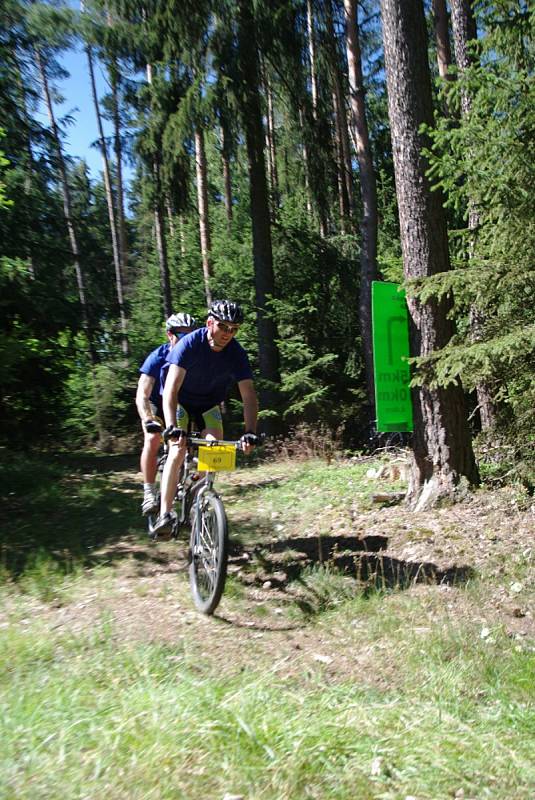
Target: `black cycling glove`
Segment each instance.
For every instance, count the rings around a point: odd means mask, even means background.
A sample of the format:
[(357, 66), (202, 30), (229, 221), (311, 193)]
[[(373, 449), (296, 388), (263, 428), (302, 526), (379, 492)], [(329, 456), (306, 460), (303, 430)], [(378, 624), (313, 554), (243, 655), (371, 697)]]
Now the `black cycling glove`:
[(144, 420), (143, 424), (144, 428), (147, 433), (162, 433), (162, 427), (161, 423), (156, 420), (150, 418), (145, 420)]
[(170, 439), (180, 439), (181, 437), (186, 435), (184, 431), (172, 425), (168, 425), (165, 429), (163, 433), (164, 441), (166, 442)]
[(261, 441), (260, 437), (256, 434), (252, 432), (248, 431), (241, 437), (241, 441), (245, 444), (254, 445), (258, 445)]

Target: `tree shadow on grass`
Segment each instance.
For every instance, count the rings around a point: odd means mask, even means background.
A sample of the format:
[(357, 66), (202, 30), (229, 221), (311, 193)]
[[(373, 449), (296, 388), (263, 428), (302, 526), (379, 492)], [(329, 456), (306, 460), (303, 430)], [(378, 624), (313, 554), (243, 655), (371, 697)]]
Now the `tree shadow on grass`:
[(123, 471), (136, 472), (139, 468), (139, 453), (129, 453), (111, 454), (79, 452), (62, 454), (57, 454), (53, 457), (59, 460), (63, 465), (74, 472), (83, 473), (94, 473), (103, 475), (110, 473), (115, 473)]
[(49, 558), (67, 573), (74, 566), (92, 566), (99, 560), (94, 553), (103, 547), (108, 547), (127, 537), (134, 540), (142, 536), (146, 524), (140, 514), (141, 489), (138, 483), (127, 479), (113, 481), (113, 475), (121, 471), (135, 469), (136, 455), (117, 456), (78, 454), (61, 455), (53, 454), (45, 461), (33, 460), (24, 468), (16, 463), (11, 473), (6, 471), (0, 502), (0, 563), (7, 576), (16, 579), (38, 559)]
[(299, 598), (293, 598), (308, 614), (321, 607), (313, 581), (307, 580), (306, 575), (316, 568), (323, 568), (331, 573), (353, 579), (355, 583), (355, 593), (366, 593), (379, 590), (406, 589), (418, 583), (433, 584), (463, 585), (477, 574), (471, 566), (452, 564), (442, 567), (430, 561), (409, 561), (383, 553), (388, 548), (388, 537), (381, 535), (353, 536), (345, 534), (313, 537), (296, 537), (273, 541), (251, 548), (245, 553), (240, 543), (234, 542), (231, 546), (231, 562), (245, 583), (270, 586), (288, 592), (293, 582), (299, 587)]

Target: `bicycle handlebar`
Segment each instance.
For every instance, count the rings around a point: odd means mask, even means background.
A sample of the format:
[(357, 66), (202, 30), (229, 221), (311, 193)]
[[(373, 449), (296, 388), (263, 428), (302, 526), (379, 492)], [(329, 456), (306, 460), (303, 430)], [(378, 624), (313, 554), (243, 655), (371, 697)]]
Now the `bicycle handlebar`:
[[(206, 446), (208, 447), (221, 445), (226, 446), (235, 446), (237, 449), (244, 450), (244, 443), (241, 438), (238, 440), (226, 440), (206, 439), (198, 436), (182, 433), (182, 436), (185, 436), (188, 445), (201, 446)], [(255, 434), (257, 441), (254, 443), (257, 445), (261, 444), (265, 438), (265, 434)], [(166, 445), (171, 437), (168, 433), (167, 437), (164, 430), (164, 438)]]

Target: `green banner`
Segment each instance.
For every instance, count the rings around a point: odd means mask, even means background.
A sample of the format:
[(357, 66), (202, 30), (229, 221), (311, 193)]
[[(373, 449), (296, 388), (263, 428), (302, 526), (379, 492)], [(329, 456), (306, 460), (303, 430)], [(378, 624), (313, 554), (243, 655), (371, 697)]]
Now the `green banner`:
[(374, 281), (372, 285), (372, 316), (374, 371), (377, 428), (379, 432), (413, 431), (413, 419), (410, 386), (410, 370), (407, 361), (409, 354), (408, 314), (404, 291), (398, 291), (398, 284)]

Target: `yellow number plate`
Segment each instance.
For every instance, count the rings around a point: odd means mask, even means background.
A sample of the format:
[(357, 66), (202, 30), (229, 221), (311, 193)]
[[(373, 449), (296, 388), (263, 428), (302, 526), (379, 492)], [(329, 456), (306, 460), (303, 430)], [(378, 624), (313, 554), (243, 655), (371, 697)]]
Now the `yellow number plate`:
[(198, 453), (198, 471), (215, 471), (234, 470), (236, 463), (236, 447), (227, 445), (215, 445), (210, 447), (200, 446)]

